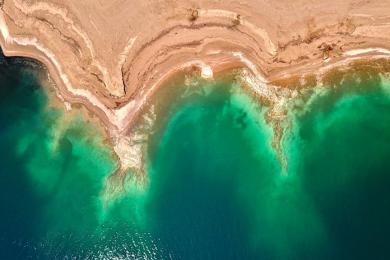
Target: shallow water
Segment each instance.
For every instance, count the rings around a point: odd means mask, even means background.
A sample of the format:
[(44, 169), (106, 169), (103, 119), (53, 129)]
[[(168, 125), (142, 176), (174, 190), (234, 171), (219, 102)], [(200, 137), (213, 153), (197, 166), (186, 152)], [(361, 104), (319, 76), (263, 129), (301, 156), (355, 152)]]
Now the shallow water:
[(0, 259), (44, 258), (111, 259), (116, 257), (134, 259), (387, 259), (390, 255), (387, 251), (390, 210), (390, 159), (390, 84), (382, 84), (377, 80), (354, 85), (350, 82), (339, 90), (324, 90), (324, 94), (313, 97), (310, 105), (297, 104), (290, 112), (291, 127), (285, 136), (283, 147), (289, 162), (288, 174), (284, 175), (271, 144), (273, 128), (263, 120), (267, 109), (247, 96), (235, 82), (222, 82), (209, 86), (204, 84), (177, 97), (157, 119), (160, 126), (150, 139), (147, 170), (148, 180), (142, 187), (130, 184), (122, 197), (106, 205), (103, 201), (104, 186), (107, 176), (116, 168), (109, 148), (103, 144), (103, 136), (92, 122), (86, 122), (79, 113), (69, 116), (62, 109), (51, 107), (45, 90), (40, 86), (36, 70), (13, 60), (8, 59), (0, 65), (0, 174), (1, 182), (0, 197), (2, 208), (0, 220)]

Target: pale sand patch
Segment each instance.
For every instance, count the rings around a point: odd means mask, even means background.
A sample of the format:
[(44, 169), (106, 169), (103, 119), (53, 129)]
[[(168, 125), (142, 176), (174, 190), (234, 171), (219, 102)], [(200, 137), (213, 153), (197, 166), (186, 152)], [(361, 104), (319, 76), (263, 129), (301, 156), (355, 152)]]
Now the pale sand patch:
[(356, 49), (347, 51), (342, 54), (345, 56), (352, 56), (364, 54), (371, 53), (376, 52), (374, 53), (379, 53), (383, 54), (390, 55), (390, 51), (389, 49), (381, 48), (367, 48), (363, 49)]
[(206, 79), (210, 79), (213, 78), (213, 71), (211, 67), (206, 65), (207, 66), (202, 66), (201, 71), (201, 76)]

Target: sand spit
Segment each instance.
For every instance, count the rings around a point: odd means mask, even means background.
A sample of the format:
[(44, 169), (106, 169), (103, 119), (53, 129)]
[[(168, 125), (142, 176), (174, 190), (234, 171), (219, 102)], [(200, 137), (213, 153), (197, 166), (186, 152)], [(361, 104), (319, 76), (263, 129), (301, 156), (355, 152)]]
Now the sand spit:
[(298, 77), (314, 74), (317, 80), (336, 66), (345, 66), (356, 60), (376, 58), (389, 58), (390, 52), (390, 2), (377, 0), (364, 2), (353, 0), (338, 1), (330, 4), (319, 0), (310, 1), (304, 0), (291, 1), (285, 0), (201, 1), (176, 0), (163, 1), (43, 0), (2, 0), (0, 4), (0, 43), (5, 55), (32, 57), (44, 63), (55, 83), (57, 93), (69, 109), (73, 103), (82, 104), (99, 117), (106, 128), (121, 164), (117, 169), (142, 168), (142, 154), (138, 140), (146, 138), (130, 132), (137, 118), (152, 95), (174, 74), (189, 68), (198, 72), (205, 79), (212, 80), (217, 73), (234, 68), (244, 68), (240, 77), (258, 96), (269, 101), (271, 106), (268, 116), (273, 123), (275, 132), (274, 146), (283, 162), (281, 141), (285, 127), (284, 117), (289, 99), (298, 94), (293, 91), (275, 83)]

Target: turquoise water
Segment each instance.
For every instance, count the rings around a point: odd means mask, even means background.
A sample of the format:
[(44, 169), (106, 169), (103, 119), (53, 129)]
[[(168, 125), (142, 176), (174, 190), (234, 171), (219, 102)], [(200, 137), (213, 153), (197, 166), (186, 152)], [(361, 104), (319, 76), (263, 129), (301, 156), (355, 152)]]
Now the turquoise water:
[(283, 173), (272, 146), (272, 127), (263, 118), (268, 109), (247, 96), (236, 83), (226, 82), (192, 87), (182, 91), (157, 119), (158, 129), (149, 140), (147, 171), (148, 181), (141, 186), (130, 183), (120, 198), (107, 204), (103, 202), (105, 180), (117, 166), (101, 132), (94, 122), (87, 122), (79, 111), (69, 115), (61, 109), (50, 105), (47, 93), (40, 85), (37, 69), (14, 59), (7, 59), (0, 64), (0, 174), (1, 182), (0, 197), (2, 208), (0, 218), (0, 259), (65, 259), (261, 259), (388, 259), (390, 254), (387, 250), (390, 231), (390, 188), (390, 84), (382, 83), (376, 79), (360, 83), (349, 82), (339, 90), (327, 90), (313, 98), (310, 104), (297, 103), (290, 111), (291, 128), (287, 132), (282, 146), (289, 161), (287, 176)]

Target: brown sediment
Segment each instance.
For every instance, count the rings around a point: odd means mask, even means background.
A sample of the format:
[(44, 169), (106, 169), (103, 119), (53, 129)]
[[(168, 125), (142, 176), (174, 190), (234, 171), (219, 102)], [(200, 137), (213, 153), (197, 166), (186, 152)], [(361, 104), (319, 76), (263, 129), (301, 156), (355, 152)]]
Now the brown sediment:
[[(137, 120), (144, 111), (157, 89), (165, 84), (175, 74), (197, 70), (205, 80), (211, 80), (226, 71), (241, 68), (246, 72), (241, 75), (243, 86), (252, 90), (255, 95), (270, 106), (269, 119), (274, 123), (276, 149), (283, 135), (286, 100), (294, 98), (300, 90), (314, 87), (320, 83), (328, 85), (340, 84), (345, 78), (345, 67), (352, 67), (364, 77), (373, 78), (371, 71), (389, 72), (390, 40), (390, 1), (366, 1), (345, 0), (329, 4), (320, 0), (308, 1), (266, 0), (220, 1), (155, 1), (45, 0), (37, 1), (5, 0), (0, 6), (0, 43), (5, 55), (31, 57), (45, 64), (56, 86), (56, 93), (68, 108), (80, 103), (100, 119), (121, 162), (118, 171), (123, 172), (137, 164), (126, 151), (136, 144), (129, 136), (137, 124)], [(363, 64), (370, 60), (370, 66)]]
[(365, 60), (360, 60), (352, 62), (349, 67), (337, 67), (333, 68), (323, 75), (322, 80), (323, 84), (330, 86), (337, 86), (341, 84), (343, 80), (347, 80), (352, 77), (356, 80), (357, 78), (363, 81), (371, 80), (375, 77), (379, 77), (380, 74), (390, 73), (390, 60), (382, 58), (383, 59)]
[(305, 74), (303, 75), (295, 75), (285, 78), (278, 79), (271, 82), (270, 83), (270, 84), (282, 87), (284, 88), (300, 90), (299, 89), (311, 88), (315, 87), (318, 83), (317, 84), (317, 79), (315, 74)]

